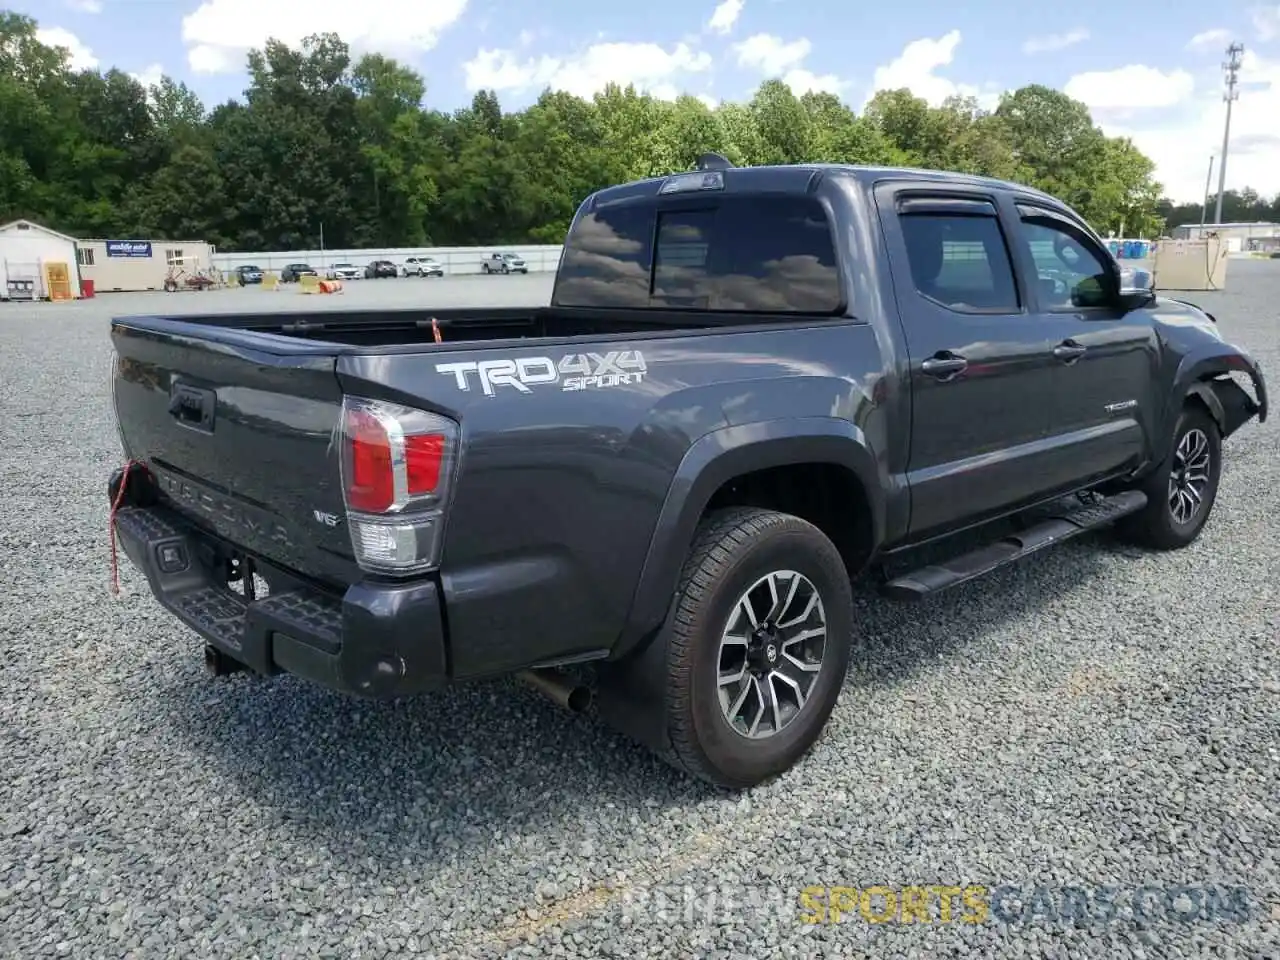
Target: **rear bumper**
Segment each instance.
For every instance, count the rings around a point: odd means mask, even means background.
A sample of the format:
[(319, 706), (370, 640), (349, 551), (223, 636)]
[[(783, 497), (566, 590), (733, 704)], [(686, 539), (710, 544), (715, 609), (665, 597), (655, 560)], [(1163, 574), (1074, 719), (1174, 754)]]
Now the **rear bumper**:
[(371, 697), (395, 697), (439, 688), (447, 682), (446, 642), (438, 587), (434, 581), (399, 584), (364, 582), (351, 585), (342, 596), (327, 594), (269, 565), (258, 563), (255, 568), (272, 585), (268, 596), (250, 601), (226, 586), (226, 563), (235, 550), (163, 505), (120, 508), (114, 521), (123, 552), (146, 577), (158, 602), (215, 648), (263, 676), (288, 672), (337, 691)]

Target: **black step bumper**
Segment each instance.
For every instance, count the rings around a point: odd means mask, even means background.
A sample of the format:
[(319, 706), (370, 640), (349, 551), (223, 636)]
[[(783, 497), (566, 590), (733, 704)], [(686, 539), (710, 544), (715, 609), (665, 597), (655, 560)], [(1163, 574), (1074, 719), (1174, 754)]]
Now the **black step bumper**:
[(258, 571), (272, 585), (269, 595), (252, 601), (226, 586), (226, 560), (236, 549), (192, 524), (175, 511), (161, 504), (118, 509), (114, 523), (124, 553), (145, 575), (158, 602), (220, 652), (264, 676), (288, 672), (337, 691), (371, 697), (395, 697), (439, 688), (447, 682), (446, 642), (437, 583), (430, 580), (401, 583), (361, 582), (348, 587), (343, 595), (325, 593), (259, 561)]

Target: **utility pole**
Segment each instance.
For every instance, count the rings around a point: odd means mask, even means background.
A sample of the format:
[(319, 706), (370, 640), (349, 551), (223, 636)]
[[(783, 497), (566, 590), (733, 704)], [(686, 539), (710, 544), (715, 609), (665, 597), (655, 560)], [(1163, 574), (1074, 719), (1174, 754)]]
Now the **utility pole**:
[(1227, 105), (1222, 149), (1219, 165), (1219, 181), (1214, 223), (1221, 225), (1222, 219), (1223, 193), (1224, 195), (1231, 119), (1233, 102), (1238, 99), (1238, 78), (1244, 46), (1236, 41), (1227, 48), (1227, 60), (1223, 63), (1226, 85), (1223, 98)]
[(1199, 233), (1200, 238), (1203, 238), (1207, 221), (1207, 209), (1215, 155), (1211, 154), (1209, 160), (1209, 165), (1206, 177), (1206, 182), (1202, 207), (1201, 229)]

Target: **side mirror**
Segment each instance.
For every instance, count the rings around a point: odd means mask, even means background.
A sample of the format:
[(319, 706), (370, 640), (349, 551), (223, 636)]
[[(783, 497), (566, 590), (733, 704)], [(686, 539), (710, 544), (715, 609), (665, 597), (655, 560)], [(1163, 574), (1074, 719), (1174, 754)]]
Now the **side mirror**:
[(1156, 297), (1153, 273), (1145, 269), (1130, 267), (1121, 267), (1120, 275), (1119, 302), (1125, 310), (1137, 309), (1152, 304)]

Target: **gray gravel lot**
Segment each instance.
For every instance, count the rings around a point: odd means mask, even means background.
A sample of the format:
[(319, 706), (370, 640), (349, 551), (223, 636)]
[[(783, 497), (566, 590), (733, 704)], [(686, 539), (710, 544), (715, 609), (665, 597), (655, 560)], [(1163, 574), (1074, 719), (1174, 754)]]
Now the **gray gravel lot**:
[[(102, 297), (65, 306), (0, 304), (0, 585), (0, 957), (312, 957), (317, 956), (828, 957), (1275, 957), (1280, 949), (1280, 563), (1280, 454), (1276, 418), (1233, 437), (1214, 518), (1197, 546), (1175, 555), (1136, 554), (1101, 535), (1081, 539), (915, 609), (889, 605), (864, 588), (856, 597), (870, 643), (818, 748), (797, 770), (744, 798), (720, 795), (680, 776), (597, 723), (570, 717), (525, 689), (500, 681), (398, 704), (351, 701), (292, 680), (205, 679), (197, 639), (156, 606), (141, 577), (122, 565), (122, 595), (110, 594), (105, 480), (120, 458), (108, 400), (110, 314), (242, 308), (329, 309), (365, 304), (544, 303), (550, 277), (356, 282), (339, 298), (254, 290)], [(1012, 917), (1013, 900), (982, 922), (872, 923), (854, 909), (841, 923), (803, 924), (802, 887), (987, 886), (1045, 887), (1059, 911), (1069, 900), (1062, 887), (1120, 887), (1116, 917), (1092, 924)], [(1273, 371), (1280, 370), (1280, 262), (1233, 261), (1226, 292), (1193, 296)], [(1245, 915), (1175, 919), (1155, 895), (1146, 922), (1132, 915), (1127, 894), (1140, 886), (1249, 887)]]

